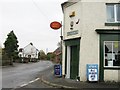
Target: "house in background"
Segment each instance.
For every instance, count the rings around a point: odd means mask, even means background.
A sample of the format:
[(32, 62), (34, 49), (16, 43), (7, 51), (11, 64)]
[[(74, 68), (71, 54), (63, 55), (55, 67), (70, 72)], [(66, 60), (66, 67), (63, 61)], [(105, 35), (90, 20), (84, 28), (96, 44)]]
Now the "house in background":
[(23, 58), (22, 59), (22, 62), (35, 61), (38, 59), (38, 55), (39, 51), (36, 47), (35, 48), (31, 42), (30, 44), (29, 44), (23, 48), (20, 48), (19, 51), (19, 57)]
[(60, 63), (61, 61), (61, 56), (62, 58), (61, 54), (62, 56), (61, 47), (59, 47), (53, 52), (55, 55), (55, 59), (53, 60), (57, 63)]

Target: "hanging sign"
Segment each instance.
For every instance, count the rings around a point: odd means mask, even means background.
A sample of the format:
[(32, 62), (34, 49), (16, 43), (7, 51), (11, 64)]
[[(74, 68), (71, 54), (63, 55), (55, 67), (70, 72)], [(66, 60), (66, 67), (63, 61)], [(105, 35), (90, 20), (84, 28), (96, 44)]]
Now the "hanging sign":
[(51, 21), (50, 27), (55, 30), (59, 29), (59, 27), (60, 29), (62, 25), (60, 25), (62, 24), (56, 21), (52, 22)]

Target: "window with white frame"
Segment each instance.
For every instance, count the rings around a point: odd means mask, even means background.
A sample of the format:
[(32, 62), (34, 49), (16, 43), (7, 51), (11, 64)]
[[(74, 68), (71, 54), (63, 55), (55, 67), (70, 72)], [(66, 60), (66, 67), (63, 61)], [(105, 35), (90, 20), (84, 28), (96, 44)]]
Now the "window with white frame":
[(107, 67), (120, 67), (120, 41), (104, 41), (104, 66)]
[(120, 3), (118, 4), (107, 4), (107, 22), (114, 23), (120, 22)]

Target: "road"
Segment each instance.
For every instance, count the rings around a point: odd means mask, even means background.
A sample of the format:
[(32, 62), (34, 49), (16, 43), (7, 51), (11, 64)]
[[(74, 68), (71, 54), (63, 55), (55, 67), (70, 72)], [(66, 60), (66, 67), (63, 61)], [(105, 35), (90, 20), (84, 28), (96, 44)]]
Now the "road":
[[(40, 74), (40, 72), (45, 70), (46, 69), (47, 69), (52, 66), (53, 66), (53, 63), (48, 61), (39, 61), (41, 62), (33, 63), (24, 64), (20, 63), (16, 63), (13, 65), (15, 66), (9, 67), (2, 68), (2, 88), (16, 88), (24, 86), (25, 84), (29, 84), (32, 80), (33, 83), (33, 81), (37, 81), (38, 77), (37, 79), (38, 74)], [(43, 84), (44, 85), (40, 84), (40, 87), (43, 88), (47, 87), (47, 86)], [(33, 87), (32, 85), (31, 87)]]

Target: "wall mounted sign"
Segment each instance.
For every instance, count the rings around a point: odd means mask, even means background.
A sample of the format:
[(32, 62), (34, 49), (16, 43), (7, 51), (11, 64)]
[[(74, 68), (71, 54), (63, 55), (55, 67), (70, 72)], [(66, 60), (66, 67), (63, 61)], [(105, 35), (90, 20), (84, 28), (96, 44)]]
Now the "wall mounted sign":
[(74, 11), (70, 13), (69, 17), (74, 17), (75, 15), (75, 11)]
[(52, 22), (51, 21), (50, 27), (55, 30), (59, 29), (59, 27), (60, 29), (62, 25), (60, 25), (62, 24), (56, 21)]
[(78, 30), (73, 31), (67, 32), (67, 36), (75, 35), (78, 34)]

